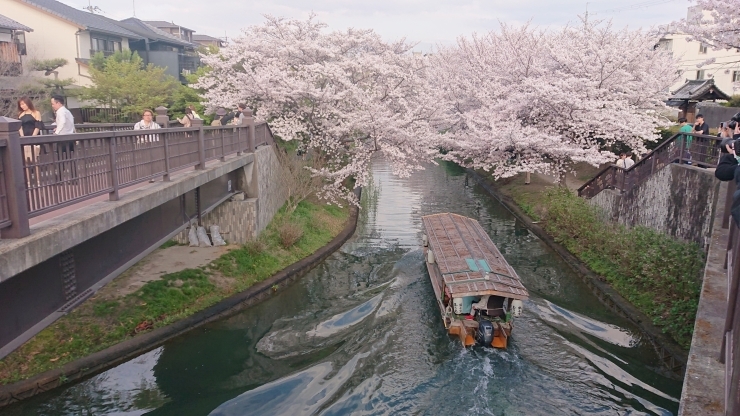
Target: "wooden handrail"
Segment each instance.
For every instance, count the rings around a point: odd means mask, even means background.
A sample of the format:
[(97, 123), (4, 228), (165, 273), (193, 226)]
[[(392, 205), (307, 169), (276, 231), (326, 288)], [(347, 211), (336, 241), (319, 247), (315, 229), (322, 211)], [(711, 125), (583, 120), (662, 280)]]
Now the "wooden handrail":
[[(612, 164), (608, 165), (597, 173), (597, 174), (578, 189), (579, 196), (584, 196), (584, 192), (589, 189), (591, 185), (600, 181), (603, 183), (603, 177), (616, 169), (623, 172), (625, 176), (629, 176), (631, 172), (637, 171), (648, 163), (653, 163), (660, 155), (664, 154), (668, 147), (685, 136), (690, 136), (696, 139), (705, 139), (718, 142), (724, 139), (719, 137), (688, 132), (681, 132), (675, 134), (654, 149), (628, 169), (624, 169)], [(642, 182), (635, 181), (619, 188), (622, 191), (627, 191)], [(683, 141), (680, 152), (677, 159), (683, 160)], [(604, 189), (604, 187), (591, 195), (585, 195), (586, 197), (590, 197), (594, 196)], [(717, 164), (703, 163), (702, 164), (714, 167)], [(656, 173), (651, 167), (651, 174)]]

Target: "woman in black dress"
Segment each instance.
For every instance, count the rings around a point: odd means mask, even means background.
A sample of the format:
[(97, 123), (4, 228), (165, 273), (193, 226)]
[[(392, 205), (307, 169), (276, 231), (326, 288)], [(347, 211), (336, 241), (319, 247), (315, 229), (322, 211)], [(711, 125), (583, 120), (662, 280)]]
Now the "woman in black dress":
[(19, 114), (18, 118), (21, 122), (20, 136), (30, 136), (39, 135), (40, 133), (39, 127), (40, 127), (41, 116), (40, 112), (36, 110), (31, 100), (27, 97), (23, 97), (18, 100), (18, 108)]

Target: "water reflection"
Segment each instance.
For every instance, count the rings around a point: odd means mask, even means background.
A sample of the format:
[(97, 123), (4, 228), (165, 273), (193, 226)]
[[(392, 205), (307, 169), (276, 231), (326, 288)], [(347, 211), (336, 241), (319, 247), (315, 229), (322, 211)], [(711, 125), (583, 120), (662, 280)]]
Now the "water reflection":
[[(406, 180), (395, 178), (381, 161), (373, 167), (375, 185), (363, 191), (363, 208), (355, 237), (300, 281), (266, 301), (235, 316), (194, 331), (154, 351), (83, 382), (45, 395), (12, 409), (12, 414), (150, 414), (154, 415), (311, 414), (516, 414), (537, 415), (584, 414), (669, 414), (676, 411), (682, 381), (665, 376), (651, 347), (642, 341), (633, 325), (604, 308), (566, 264), (499, 204), (489, 198), (454, 165), (431, 166)], [(533, 294), (516, 326), (508, 351), (480, 348), (462, 349), (457, 341), (445, 335), (419, 248), (422, 215), (447, 211), (477, 218)]]

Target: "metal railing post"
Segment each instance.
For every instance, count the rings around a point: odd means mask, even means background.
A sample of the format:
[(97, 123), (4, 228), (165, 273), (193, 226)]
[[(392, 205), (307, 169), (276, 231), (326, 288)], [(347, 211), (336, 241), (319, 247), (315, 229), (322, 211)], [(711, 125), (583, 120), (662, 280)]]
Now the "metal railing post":
[(170, 181), (170, 155), (168, 143), (169, 141), (168, 139), (169, 133), (165, 133), (163, 136), (164, 155), (165, 161), (165, 173), (163, 177), (163, 181), (168, 182)]
[(4, 140), (7, 145), (4, 149), (0, 148), (0, 157), (2, 157), (3, 173), (9, 218), (11, 222), (11, 226), (0, 230), (0, 238), (21, 238), (30, 235), (30, 230), (26, 189), (26, 183), (23, 170), (23, 154), (20, 142), (20, 135), (21, 121), (14, 119), (0, 116), (0, 141)]
[(115, 132), (112, 132), (112, 137), (109, 138), (109, 154), (110, 158), (111, 180), (112, 190), (109, 194), (109, 201), (115, 201), (119, 200), (119, 182), (116, 159), (116, 145), (115, 143), (116, 139)]
[(733, 201), (733, 195), (737, 188), (734, 180), (732, 180), (727, 182), (727, 190), (722, 221), (722, 228), (727, 229), (730, 227), (731, 209)]
[(225, 141), (225, 132), (226, 128), (222, 127), (220, 130), (221, 144), (221, 154), (220, 161), (224, 162), (226, 160)]
[(196, 169), (201, 170), (205, 169), (205, 142), (204, 131), (203, 127), (199, 127), (198, 134), (198, 154), (199, 162), (197, 166), (196, 164)]
[(245, 118), (244, 116), (243, 124), (247, 126), (247, 134), (246, 149), (248, 153), (253, 153), (255, 149), (255, 122), (254, 118), (250, 109), (245, 109), (244, 112)]

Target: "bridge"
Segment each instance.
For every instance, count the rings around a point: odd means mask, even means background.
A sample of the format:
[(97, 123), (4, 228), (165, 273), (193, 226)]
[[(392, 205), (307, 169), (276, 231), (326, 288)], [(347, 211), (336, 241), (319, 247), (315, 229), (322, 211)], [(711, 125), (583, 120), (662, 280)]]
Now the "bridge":
[[(705, 246), (708, 252), (700, 300), (697, 313), (691, 347), (685, 373), (679, 415), (701, 414), (706, 415), (740, 415), (740, 266), (740, 229), (730, 215), (736, 189), (734, 180), (723, 184), (715, 196), (717, 200), (701, 201), (688, 198), (680, 204), (715, 205), (717, 209), (709, 210), (709, 233), (711, 237)], [(688, 162), (700, 169), (716, 169), (720, 156), (720, 137), (683, 133), (672, 136), (628, 169), (623, 169), (613, 165), (606, 166), (578, 190), (580, 196), (590, 199), (598, 198), (603, 192), (612, 192), (621, 196), (628, 195), (648, 183), (661, 171), (669, 167), (686, 166)], [(687, 184), (675, 181), (662, 185), (670, 192), (675, 192), (675, 188)]]
[[(229, 240), (242, 243), (256, 235), (282, 204), (280, 193), (274, 190), (280, 170), (273, 150), (274, 139), (267, 123), (256, 123), (249, 109), (244, 111), (244, 124), (237, 126), (203, 126), (134, 130), (132, 125), (77, 125), (77, 134), (19, 137), (19, 120), (0, 117), (0, 329), (0, 359), (89, 297), (97, 290), (147, 254), (195, 223), (202, 225), (206, 222), (234, 228)], [(226, 203), (248, 216), (249, 224), (223, 224), (228, 218), (216, 218), (214, 208)], [(159, 114), (156, 121), (167, 127), (168, 116)]]

